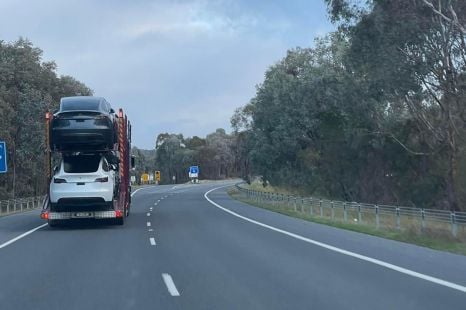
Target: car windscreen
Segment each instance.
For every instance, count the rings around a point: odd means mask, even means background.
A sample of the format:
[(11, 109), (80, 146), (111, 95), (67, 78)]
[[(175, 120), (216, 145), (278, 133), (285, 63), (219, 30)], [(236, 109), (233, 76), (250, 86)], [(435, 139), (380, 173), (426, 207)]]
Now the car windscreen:
[(99, 104), (98, 102), (80, 101), (67, 101), (61, 103), (60, 111), (64, 112), (67, 111), (99, 111)]
[(65, 173), (90, 173), (95, 172), (98, 170), (101, 157), (94, 155), (79, 155), (77, 156), (66, 156), (63, 158), (64, 168)]

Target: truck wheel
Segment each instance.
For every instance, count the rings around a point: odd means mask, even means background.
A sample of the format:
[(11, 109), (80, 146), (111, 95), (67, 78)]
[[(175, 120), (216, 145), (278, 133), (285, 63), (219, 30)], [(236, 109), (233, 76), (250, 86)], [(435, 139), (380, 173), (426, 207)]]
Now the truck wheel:
[(124, 217), (120, 217), (122, 218), (116, 218), (115, 220), (115, 224), (120, 226), (124, 224)]
[(59, 224), (58, 220), (48, 220), (48, 225), (53, 228), (58, 226)]

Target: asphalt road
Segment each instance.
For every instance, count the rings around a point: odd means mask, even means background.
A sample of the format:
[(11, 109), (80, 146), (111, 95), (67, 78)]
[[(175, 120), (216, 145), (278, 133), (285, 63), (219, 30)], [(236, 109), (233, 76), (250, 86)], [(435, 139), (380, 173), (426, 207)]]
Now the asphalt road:
[(466, 257), (432, 250), (303, 221), (246, 205), (230, 199), (223, 188), (215, 190), (205, 196), (205, 192), (228, 183), (210, 183), (195, 185), (161, 186), (143, 188), (134, 194), (131, 214), (123, 227), (90, 222), (81, 222), (56, 229), (45, 226), (19, 239), (14, 239), (43, 224), (36, 211), (0, 218), (0, 309), (251, 309), (466, 309)]

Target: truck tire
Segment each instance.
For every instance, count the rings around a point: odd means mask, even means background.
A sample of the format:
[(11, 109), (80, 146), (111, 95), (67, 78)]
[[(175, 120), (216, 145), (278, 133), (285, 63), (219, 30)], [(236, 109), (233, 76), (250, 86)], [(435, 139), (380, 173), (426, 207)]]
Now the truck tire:
[(115, 220), (115, 224), (120, 226), (124, 225), (124, 217), (120, 217), (122, 218), (116, 218)]
[(59, 225), (59, 221), (57, 220), (48, 220), (48, 226), (52, 228), (58, 227)]

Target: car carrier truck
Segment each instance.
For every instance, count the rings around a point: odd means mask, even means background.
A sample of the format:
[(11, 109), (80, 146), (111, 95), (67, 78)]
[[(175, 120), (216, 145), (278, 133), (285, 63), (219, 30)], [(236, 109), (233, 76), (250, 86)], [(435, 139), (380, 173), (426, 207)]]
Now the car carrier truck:
[[(91, 143), (83, 143), (83, 137), (99, 133), (98, 121), (104, 117), (100, 112), (79, 110), (79, 102), (86, 101), (88, 105), (93, 102), (97, 104), (104, 98), (92, 97), (71, 97), (62, 99), (62, 103), (73, 101), (77, 109), (72, 111), (66, 119), (58, 113), (47, 112), (45, 117), (46, 153), (47, 176), (49, 187), (48, 194), (45, 200), (40, 217), (48, 222), (50, 226), (55, 226), (67, 220), (76, 219), (105, 219), (110, 220), (119, 225), (124, 225), (125, 218), (129, 215), (131, 200), (130, 168), (134, 165), (134, 160), (131, 156), (131, 124), (121, 108), (116, 115), (112, 115), (114, 122), (113, 128), (115, 136), (115, 143), (110, 146), (106, 144), (99, 145), (95, 143), (96, 139), (90, 139)], [(58, 140), (54, 131), (57, 127), (63, 129), (63, 123), (69, 127), (66, 133), (70, 138)], [(70, 143), (74, 137), (79, 137), (79, 143)], [(66, 147), (58, 147), (62, 140), (66, 140)], [(52, 159), (59, 162), (58, 166), (52, 167)], [(108, 112), (115, 114), (114, 110), (109, 108)], [(90, 125), (86, 128), (82, 127), (85, 123)]]

